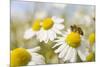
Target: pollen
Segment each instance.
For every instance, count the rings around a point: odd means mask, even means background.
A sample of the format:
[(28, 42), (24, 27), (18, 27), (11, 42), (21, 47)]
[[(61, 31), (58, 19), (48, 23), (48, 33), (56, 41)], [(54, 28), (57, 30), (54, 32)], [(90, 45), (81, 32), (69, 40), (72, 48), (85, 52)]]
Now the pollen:
[(89, 41), (91, 45), (93, 45), (95, 41), (95, 33), (91, 33), (89, 36)]
[(36, 20), (35, 20), (32, 26), (32, 30), (35, 31), (39, 31), (41, 27), (40, 22), (42, 21), (38, 19)]
[(71, 47), (76, 48), (80, 46), (81, 38), (79, 33), (75, 32), (71, 32), (71, 33), (67, 35), (65, 40), (67, 44)]
[(19, 66), (27, 65), (28, 63), (31, 59), (31, 55), (30, 54), (26, 49), (22, 48), (18, 48), (14, 49), (11, 53), (11, 65), (12, 67)]
[(51, 28), (52, 28), (53, 24), (54, 24), (51, 18), (45, 18), (43, 21), (42, 28), (43, 26), (43, 29), (47, 30)]
[(90, 62), (91, 60), (92, 62), (95, 58), (95, 56), (93, 52), (91, 52), (86, 58), (86, 60)]

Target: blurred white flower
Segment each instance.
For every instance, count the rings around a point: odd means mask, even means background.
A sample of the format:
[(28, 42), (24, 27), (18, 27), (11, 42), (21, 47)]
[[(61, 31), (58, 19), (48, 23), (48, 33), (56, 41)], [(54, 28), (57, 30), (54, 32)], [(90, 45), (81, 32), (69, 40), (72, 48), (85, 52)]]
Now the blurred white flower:
[(34, 47), (36, 48), (29, 49), (21, 48), (17, 48), (11, 51), (11, 66), (21, 66), (25, 65), (23, 66), (28, 65), (32, 65), (45, 64), (45, 60), (43, 56), (37, 53), (36, 53), (39, 49), (40, 51), (40, 47)]
[(65, 63), (65, 61), (68, 62), (76, 62), (77, 60), (77, 53), (82, 61), (86, 61), (87, 52), (86, 48), (87, 46), (85, 45), (87, 45), (86, 41), (83, 36), (82, 37), (79, 33), (75, 32), (72, 32), (72, 31), (68, 29), (68, 31), (63, 34), (62, 33), (62, 37), (58, 37), (56, 41), (55, 39), (56, 44), (51, 48), (59, 47), (55, 50), (55, 53), (59, 53), (59, 56), (57, 57), (61, 58)]
[(64, 25), (62, 24), (64, 21), (64, 19), (54, 16), (51, 18), (46, 18), (42, 20), (36, 20), (33, 24), (32, 28), (29, 29), (25, 31), (24, 37), (25, 39), (29, 39), (34, 36), (36, 35), (37, 39), (41, 40), (40, 41), (40, 42), (44, 41), (46, 44), (49, 40), (53, 41), (57, 36), (57, 34), (61, 34), (61, 30), (64, 29)]
[[(92, 15), (86, 14), (82, 11), (78, 10), (80, 11), (78, 11), (75, 13), (73, 22), (77, 22), (79, 24), (83, 24), (87, 26), (91, 26), (91, 24), (94, 24), (94, 18), (93, 20), (94, 17)], [(92, 13), (91, 12), (91, 14), (92, 14)]]
[(85, 15), (84, 17), (83, 15), (83, 19), (81, 16), (80, 21), (80, 22), (88, 26), (89, 26), (94, 23), (94, 22), (93, 18), (87, 15)]

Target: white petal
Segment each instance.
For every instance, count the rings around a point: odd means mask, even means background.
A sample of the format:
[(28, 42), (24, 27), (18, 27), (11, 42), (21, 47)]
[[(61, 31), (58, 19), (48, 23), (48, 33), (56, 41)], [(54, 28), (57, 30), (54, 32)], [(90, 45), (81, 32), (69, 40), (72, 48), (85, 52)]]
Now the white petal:
[(26, 30), (24, 34), (24, 38), (27, 39), (28, 39), (32, 38), (35, 34), (35, 32), (33, 32), (31, 28), (27, 30)]
[(40, 42), (44, 41), (44, 37), (43, 37), (45, 33), (43, 32), (45, 31), (41, 30), (37, 33), (37, 39), (41, 40), (40, 41)]
[(56, 37), (56, 33), (50, 30), (48, 36), (51, 41), (53, 41)]
[(57, 39), (65, 39), (65, 37), (57, 37)]
[(60, 30), (53, 28), (53, 31), (58, 34), (61, 34), (62, 36), (62, 32)]
[(65, 38), (69, 33), (70, 32), (66, 32), (64, 30), (62, 36)]
[(64, 19), (54, 16), (53, 15), (52, 20), (56, 23), (63, 23), (64, 21)]
[(58, 53), (62, 51), (66, 45), (64, 44), (63, 44), (55, 50), (55, 53)]
[(65, 38), (64, 37), (60, 37), (59, 40), (54, 40), (54, 42), (64, 42)]
[(65, 58), (62, 60), (67, 61), (68, 61), (70, 57), (71, 51), (72, 53), (72, 48), (70, 47), (69, 46), (68, 51), (66, 54)]
[(49, 39), (47, 39), (43, 42), (48, 43)]
[(27, 48), (28, 51), (34, 53), (32, 52), (36, 52), (40, 50), (40, 47), (39, 46), (34, 48), (28, 49)]
[(44, 42), (46, 42), (48, 36), (48, 32), (47, 31), (43, 31), (42, 34), (43, 34), (42, 37)]
[(64, 29), (64, 25), (62, 24), (54, 24), (54, 28), (60, 30)]
[(35, 38), (40, 39), (40, 31), (36, 33), (36, 35), (37, 37)]
[(82, 45), (78, 48), (78, 53), (82, 61), (86, 61), (86, 57), (88, 53), (86, 46), (84, 44), (80, 44)]
[(35, 64), (45, 64), (45, 58), (41, 55), (37, 53), (32, 53), (32, 62), (33, 60)]
[(59, 53), (59, 58), (64, 58), (64, 57), (66, 54), (68, 50), (69, 46), (65, 45), (67, 46), (60, 52), (62, 53)]
[(47, 43), (48, 43), (49, 39), (49, 32), (48, 30), (46, 34), (47, 36), (44, 42)]
[(74, 54), (75, 50), (76, 49), (72, 48), (71, 53), (70, 52), (69, 56), (67, 60), (70, 61), (72, 58)]
[(86, 57), (81, 50), (78, 50), (78, 53), (82, 61), (85, 61), (86, 59)]
[(60, 45), (64, 44), (64, 42), (59, 42), (55, 44), (52, 48), (54, 48)]
[(33, 62), (35, 61), (30, 61), (28, 64), (28, 66), (33, 65), (37, 65)]
[(74, 50), (72, 57), (70, 60), (70, 62), (76, 62), (77, 60), (77, 52), (78, 51)]

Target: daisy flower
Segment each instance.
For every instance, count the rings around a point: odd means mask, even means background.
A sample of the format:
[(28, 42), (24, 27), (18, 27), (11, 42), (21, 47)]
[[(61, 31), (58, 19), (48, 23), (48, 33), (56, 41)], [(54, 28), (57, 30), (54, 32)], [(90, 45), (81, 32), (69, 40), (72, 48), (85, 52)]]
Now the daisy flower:
[(38, 38), (41, 43), (43, 40), (46, 44), (49, 40), (53, 41), (56, 37), (57, 34), (61, 34), (61, 32), (60, 32), (64, 27), (64, 25), (62, 24), (64, 21), (64, 19), (54, 16), (53, 17), (49, 18), (51, 17), (47, 18), (45, 18), (40, 20), (40, 19), (35, 20), (32, 26), (33, 27), (25, 31), (24, 36), (25, 39), (30, 39), (31, 37), (36, 36), (37, 40)]
[(89, 35), (88, 42), (89, 40), (88, 45), (88, 54), (86, 58), (87, 61), (94, 61), (95, 59), (95, 33), (92, 33)]
[(40, 47), (34, 47), (36, 48), (29, 49), (21, 48), (17, 48), (11, 51), (11, 65), (12, 67), (16, 66), (20, 66), (31, 65), (44, 64), (45, 64), (45, 60), (43, 56), (37, 53), (36, 53), (39, 49), (40, 51)]
[(79, 56), (82, 61), (86, 61), (87, 50), (86, 49), (87, 46), (85, 45), (87, 44), (86, 41), (83, 36), (82, 37), (83, 33), (82, 36), (80, 30), (79, 32), (78, 29), (71, 29), (73, 30), (69, 29), (68, 30), (68, 31), (63, 34), (62, 33), (62, 37), (58, 37), (56, 41), (55, 39), (56, 44), (52, 47), (54, 48), (58, 48), (55, 50), (55, 53), (58, 53), (58, 57), (64, 61), (65, 62), (76, 62), (77, 60), (77, 55), (79, 55)]

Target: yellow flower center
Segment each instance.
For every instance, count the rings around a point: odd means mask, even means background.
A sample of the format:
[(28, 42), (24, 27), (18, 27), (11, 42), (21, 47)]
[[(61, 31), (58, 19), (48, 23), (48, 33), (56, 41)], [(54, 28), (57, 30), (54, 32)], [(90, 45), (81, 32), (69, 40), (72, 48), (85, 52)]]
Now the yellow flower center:
[(45, 18), (43, 21), (42, 28), (43, 26), (43, 29), (47, 30), (51, 28), (52, 28), (53, 24), (54, 24), (51, 18)]
[(40, 24), (41, 20), (37, 19), (38, 20), (35, 20), (32, 26), (32, 30), (36, 31), (40, 30), (41, 26)]
[(87, 62), (88, 60), (89, 62), (94, 60), (95, 59), (95, 55), (92, 51), (86, 58)]
[(12, 67), (19, 66), (27, 65), (28, 63), (31, 59), (31, 55), (30, 54), (26, 49), (22, 48), (18, 48), (14, 50), (11, 52), (11, 65)]
[(89, 41), (91, 45), (93, 45), (95, 41), (95, 33), (91, 33), (89, 36)]
[(79, 33), (75, 32), (71, 32), (71, 33), (67, 35), (66, 39), (65, 40), (67, 44), (68, 42), (68, 45), (74, 48), (78, 48), (76, 47), (80, 46), (80, 44), (81, 38)]

